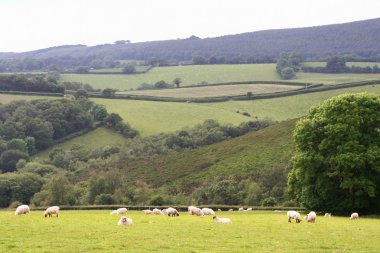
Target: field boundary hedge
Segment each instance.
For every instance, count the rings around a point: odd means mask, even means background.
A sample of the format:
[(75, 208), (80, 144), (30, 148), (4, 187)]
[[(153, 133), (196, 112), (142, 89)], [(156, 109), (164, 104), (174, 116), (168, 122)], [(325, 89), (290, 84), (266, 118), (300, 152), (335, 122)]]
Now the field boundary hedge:
[[(376, 85), (380, 84), (380, 80), (370, 80), (368, 81), (362, 81), (358, 82), (344, 83), (333, 85), (314, 84), (302, 83), (293, 83), (293, 85), (302, 86), (306, 86), (299, 89), (288, 91), (277, 92), (273, 93), (259, 94), (252, 94), (251, 96), (243, 95), (226, 96), (208, 97), (193, 98), (163, 97), (144, 95), (118, 94), (116, 94), (112, 97), (107, 97), (102, 94), (98, 93), (89, 93), (89, 97), (100, 98), (125, 99), (134, 100), (156, 101), (165, 102), (193, 102), (197, 103), (216, 102), (222, 102), (232, 100), (249, 100), (266, 99), (280, 97), (290, 96), (314, 92), (318, 92), (337, 89), (347, 88), (359, 86), (370, 85)], [(264, 83), (262, 82), (254, 82), (257, 83)], [(275, 82), (269, 82), (272, 84)], [(280, 82), (283, 84), (286, 82)], [(248, 82), (244, 82), (245, 84)]]
[(131, 73), (125, 73), (121, 71), (119, 72), (110, 72), (106, 71), (102, 72), (90, 72), (92, 71), (81, 73), (73, 71), (63, 71), (59, 73), (64, 74), (81, 74), (98, 75), (127, 75), (144, 74), (150, 71), (155, 66), (149, 66), (149, 67), (142, 71), (138, 71)]
[(16, 91), (1, 91), (0, 89), (0, 94), (4, 94), (19, 95), (29, 95), (44, 96), (48, 96), (63, 97), (64, 95), (64, 93), (59, 93), (41, 92), (34, 92)]
[[(171, 207), (175, 208), (181, 212), (187, 212), (189, 206), (181, 205), (173, 205), (153, 206), (155, 205), (149, 206), (142, 206), (120, 205), (101, 205), (79, 206), (69, 206), (63, 205), (65, 206), (60, 206), (60, 210), (111, 210), (123, 207), (125, 207), (129, 210), (134, 210), (136, 211), (148, 209), (153, 210), (151, 209), (157, 208), (161, 209)], [(281, 211), (294, 210), (303, 211), (307, 209), (300, 207), (294, 207), (272, 206), (268, 207), (262, 206), (251, 206), (221, 205), (199, 205), (200, 208), (206, 207), (211, 208), (215, 211), (219, 209), (223, 211), (229, 211), (227, 210), (232, 209), (237, 212), (239, 208), (242, 207), (246, 209), (249, 207), (256, 211), (274, 211), (276, 210)], [(48, 207), (35, 207), (31, 210), (44, 210)], [(2, 208), (8, 210), (15, 210), (15, 208)]]

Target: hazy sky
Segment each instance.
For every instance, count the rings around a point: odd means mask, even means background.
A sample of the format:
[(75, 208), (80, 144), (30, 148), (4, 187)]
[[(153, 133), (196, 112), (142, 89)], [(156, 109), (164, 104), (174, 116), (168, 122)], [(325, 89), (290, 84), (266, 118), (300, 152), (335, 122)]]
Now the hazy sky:
[(111, 43), (117, 40), (128, 39), (134, 42), (183, 38), (196, 35), (201, 38), (278, 28), (302, 27), (353, 21), (380, 17), (380, 0), (320, 0), (316, 1), (298, 0), (191, 0), (184, 1), (180, 0), (47, 0), (0, 0), (0, 52), (33, 50), (53, 46), (68, 44), (82, 44), (91, 45)]

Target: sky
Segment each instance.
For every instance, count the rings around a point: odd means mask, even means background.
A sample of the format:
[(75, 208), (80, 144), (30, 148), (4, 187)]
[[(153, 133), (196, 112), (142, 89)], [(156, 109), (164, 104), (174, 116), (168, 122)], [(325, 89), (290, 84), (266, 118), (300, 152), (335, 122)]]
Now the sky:
[(84, 44), (89, 46), (114, 42), (118, 40), (129, 40), (133, 42), (185, 38), (195, 35), (202, 38), (271, 29), (304, 27), (347, 22), (380, 17), (380, 0), (320, 0), (316, 1), (298, 0), (191, 0), (63, 0), (0, 0), (0, 52), (21, 52), (62, 45)]

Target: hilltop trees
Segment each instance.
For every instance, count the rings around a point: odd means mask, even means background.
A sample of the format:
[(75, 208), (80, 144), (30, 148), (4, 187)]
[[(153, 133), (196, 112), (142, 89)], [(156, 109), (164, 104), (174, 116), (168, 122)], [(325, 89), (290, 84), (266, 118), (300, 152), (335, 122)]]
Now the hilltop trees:
[(296, 154), (294, 158), (294, 167), (288, 177), (289, 191), (290, 195), (308, 208), (318, 210), (328, 210), (338, 213), (348, 213), (355, 210), (365, 213), (372, 212), (379, 212), (380, 206), (380, 97), (376, 95), (362, 94), (337, 96), (311, 108), (308, 115), (297, 123), (294, 135), (296, 146)]

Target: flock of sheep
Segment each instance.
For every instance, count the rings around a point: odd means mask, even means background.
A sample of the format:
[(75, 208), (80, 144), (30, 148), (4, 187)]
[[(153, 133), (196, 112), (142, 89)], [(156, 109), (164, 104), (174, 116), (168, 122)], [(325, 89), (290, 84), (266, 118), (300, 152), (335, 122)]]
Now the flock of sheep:
[[(217, 223), (224, 224), (231, 224), (232, 222), (230, 218), (220, 218), (216, 216), (214, 211), (210, 208), (199, 208), (195, 206), (188, 206), (188, 214), (191, 215), (201, 216), (210, 215), (214, 215), (213, 218)], [(144, 214), (149, 215), (165, 215), (174, 217), (179, 216), (179, 212), (174, 208), (170, 207), (162, 210), (155, 208), (152, 210), (143, 210)], [(48, 207), (44, 213), (45, 217), (50, 217), (54, 215), (58, 218), (60, 208), (57, 206), (51, 206), (53, 207)], [(296, 211), (287, 211), (288, 223), (293, 219), (299, 224), (302, 220), (300, 213)], [(21, 205), (16, 208), (15, 215), (20, 215), (29, 213), (30, 209), (28, 205)], [(133, 219), (123, 216), (122, 216), (117, 224), (121, 226), (128, 226), (133, 224)], [(314, 211), (310, 211), (304, 218), (305, 221), (310, 222), (315, 222), (317, 215)], [(127, 208), (119, 208), (119, 209), (111, 211), (110, 215), (124, 215), (128, 212)], [(352, 213), (350, 217), (351, 221), (359, 218), (358, 213)], [(239, 211), (252, 211), (252, 207), (245, 210), (243, 208), (239, 208)], [(325, 216), (330, 217), (332, 213), (326, 213)], [(219, 208), (218, 211), (222, 211)]]

